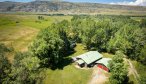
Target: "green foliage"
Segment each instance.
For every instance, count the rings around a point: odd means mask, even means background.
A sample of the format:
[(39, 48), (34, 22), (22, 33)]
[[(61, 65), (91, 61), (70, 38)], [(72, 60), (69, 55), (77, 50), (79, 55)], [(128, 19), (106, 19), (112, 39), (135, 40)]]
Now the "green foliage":
[(12, 70), (10, 74), (9, 73), (9, 77), (10, 77), (8, 82), (11, 84), (19, 84), (17, 83), (21, 84), (25, 84), (28, 83), (32, 84), (33, 83), (37, 83), (41, 80), (39, 76), (39, 72), (40, 74), (39, 70), (40, 64), (39, 66), (40, 60), (36, 57), (33, 56), (29, 53), (27, 52), (23, 53), (20, 52), (16, 53), (13, 64), (12, 63), (12, 68), (11, 68)]
[(44, 17), (42, 16), (38, 16), (38, 20), (44, 20)]
[(2, 83), (7, 82), (8, 76), (9, 72), (10, 74), (11, 68), (10, 69), (11, 65), (7, 59), (6, 56), (6, 52), (9, 52), (11, 50), (4, 45), (5, 44), (0, 43), (0, 83)]
[(53, 65), (57, 64), (59, 61), (60, 59), (61, 61), (62, 57), (60, 54), (61, 51), (59, 50), (61, 50), (63, 45), (63, 41), (59, 38), (59, 36), (51, 32), (50, 33), (48, 29), (43, 29), (38, 35), (36, 40), (31, 44), (30, 49), (34, 56), (36, 56), (41, 60), (41, 64), (42, 66), (46, 66), (53, 67)]
[(141, 51), (140, 56), (139, 59), (140, 57), (140, 62), (145, 65), (146, 65), (146, 44), (142, 50)]
[(112, 58), (112, 62), (111, 60), (109, 64), (110, 67), (111, 75), (109, 79), (111, 84), (124, 84), (128, 82), (128, 77), (127, 76), (128, 72), (126, 66), (124, 66), (123, 60), (124, 62), (123, 57), (123, 53), (119, 52), (116, 52), (116, 55)]
[(142, 19), (140, 22), (140, 26), (146, 28), (146, 19)]
[[(63, 57), (64, 57), (70, 53), (70, 51), (74, 50), (70, 46), (70, 42), (67, 36), (66, 30), (67, 24), (68, 26), (68, 21), (65, 20), (59, 23), (55, 24), (54, 24), (48, 28), (41, 30), (37, 36), (36, 40), (34, 40), (34, 41), (31, 45), (29, 49), (30, 49), (30, 50), (33, 54), (33, 55), (38, 57), (41, 61), (41, 67), (48, 67), (52, 68), (56, 67), (57, 64), (61, 61), (62, 61)], [(49, 29), (53, 28), (52, 29), (52, 30)]]
[(145, 80), (146, 76), (145, 71), (146, 70), (146, 66), (141, 63), (142, 62), (135, 61), (131, 61), (132, 63), (135, 67), (137, 71), (139, 76), (140, 76), (138, 79), (139, 84), (145, 84), (146, 82), (146, 78)]
[(128, 58), (134, 59), (140, 61), (140, 54), (141, 50), (144, 46), (146, 42), (146, 36), (145, 32), (146, 32), (145, 28), (140, 28), (140, 26), (139, 22), (133, 20), (128, 16), (103, 16), (97, 15), (99, 16), (74, 16), (71, 21), (71, 33), (73, 33), (73, 36), (74, 40), (78, 42), (78, 39), (80, 39), (82, 43), (84, 43), (85, 44), (87, 49), (90, 50), (92, 49), (97, 50), (101, 52), (104, 52), (115, 53), (115, 52), (120, 50), (121, 51), (128, 56)]

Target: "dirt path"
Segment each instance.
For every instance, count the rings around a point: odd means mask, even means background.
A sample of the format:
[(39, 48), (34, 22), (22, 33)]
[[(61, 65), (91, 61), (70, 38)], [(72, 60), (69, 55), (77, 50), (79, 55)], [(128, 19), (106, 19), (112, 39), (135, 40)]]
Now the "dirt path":
[(131, 62), (130, 60), (126, 59), (125, 58), (126, 61), (129, 65), (129, 74), (133, 74), (135, 79), (136, 79), (137, 83), (138, 82), (139, 74), (138, 75), (137, 71), (134, 66)]
[(91, 81), (87, 84), (104, 84), (106, 81), (108, 77), (106, 77), (105, 72), (101, 69), (95, 66), (94, 68), (93, 66), (93, 73), (91, 79)]

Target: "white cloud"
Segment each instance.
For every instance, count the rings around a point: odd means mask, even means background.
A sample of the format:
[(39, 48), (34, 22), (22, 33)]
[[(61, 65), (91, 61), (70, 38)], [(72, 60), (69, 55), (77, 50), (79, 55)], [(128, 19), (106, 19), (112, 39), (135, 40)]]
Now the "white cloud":
[(146, 6), (146, 0), (135, 0), (137, 1), (130, 2), (126, 1), (114, 3), (109, 3), (112, 4), (125, 5), (135, 5), (142, 6)]

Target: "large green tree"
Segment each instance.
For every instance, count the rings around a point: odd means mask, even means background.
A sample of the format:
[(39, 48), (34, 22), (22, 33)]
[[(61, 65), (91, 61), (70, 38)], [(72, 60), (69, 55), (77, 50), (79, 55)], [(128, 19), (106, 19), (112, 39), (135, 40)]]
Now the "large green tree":
[(7, 81), (9, 76), (8, 76), (10, 73), (11, 69), (11, 65), (6, 57), (6, 53), (10, 51), (11, 50), (4, 45), (5, 44), (0, 43), (0, 83), (8, 82)]
[(145, 65), (146, 65), (146, 44), (142, 50), (141, 50), (139, 58), (140, 58), (140, 62)]
[(123, 54), (124, 53), (122, 53), (118, 51), (117, 51), (115, 55), (112, 59), (112, 61), (110, 61), (109, 65), (110, 67), (111, 75), (109, 79), (111, 84), (125, 84), (128, 82), (127, 78), (128, 80), (127, 74), (128, 74), (126, 66), (124, 65)]
[(26, 84), (30, 83), (28, 84), (40, 83), (41, 79), (42, 80), (40, 76), (40, 68), (39, 70), (40, 65), (39, 64), (40, 60), (36, 57), (27, 52), (23, 53), (20, 52), (16, 53), (16, 54), (14, 58), (14, 61), (13, 61), (11, 69), (12, 69), (11, 73), (9, 75), (9, 79), (8, 83), (11, 84)]
[(63, 40), (61, 40), (59, 36), (53, 32), (51, 31), (48, 30), (50, 29), (43, 29), (38, 35), (36, 39), (34, 41), (29, 48), (33, 55), (38, 57), (41, 61), (41, 66), (43, 67), (47, 66), (48, 67), (52, 67), (56, 65), (61, 59), (62, 61), (62, 57), (61, 52), (60, 54), (63, 44)]

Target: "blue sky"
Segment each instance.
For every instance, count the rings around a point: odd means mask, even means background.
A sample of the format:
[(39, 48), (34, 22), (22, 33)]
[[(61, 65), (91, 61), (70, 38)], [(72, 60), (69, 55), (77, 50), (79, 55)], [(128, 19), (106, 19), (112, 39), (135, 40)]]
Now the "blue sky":
[[(76, 2), (84, 2), (97, 3), (101, 3), (112, 4), (125, 5), (135, 5), (146, 6), (146, 0), (61, 0), (63, 1)], [(22, 2), (27, 2), (34, 1), (36, 0), (0, 0), (1, 1), (9, 1)], [(44, 1), (48, 1), (50, 0), (46, 0)], [(52, 0), (52, 1), (53, 1), (54, 0)]]

